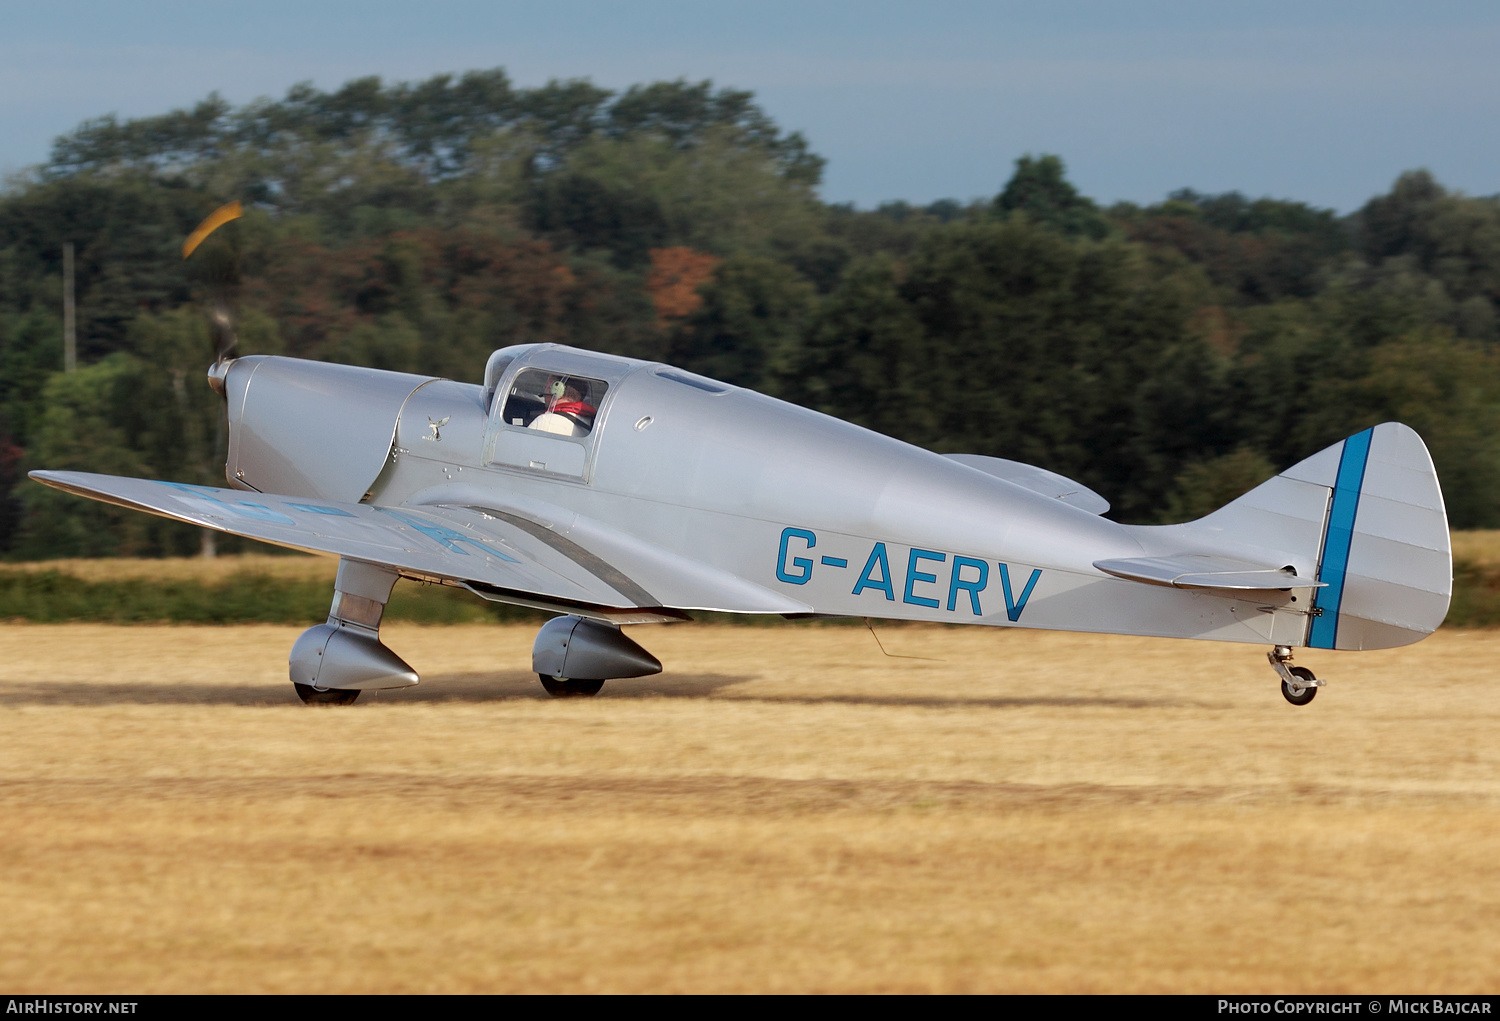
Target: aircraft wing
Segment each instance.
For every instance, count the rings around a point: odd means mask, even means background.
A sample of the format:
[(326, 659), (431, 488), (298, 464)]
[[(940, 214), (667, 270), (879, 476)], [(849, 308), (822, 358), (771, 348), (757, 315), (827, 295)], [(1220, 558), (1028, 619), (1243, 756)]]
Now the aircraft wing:
[[(68, 471), (33, 471), (31, 477), (53, 488), (133, 509), (282, 546), (387, 565), (410, 577), (455, 583), (489, 599), (600, 617), (621, 623), (682, 618), (682, 613), (663, 609), (664, 601), (605, 559), (578, 543), (555, 536), (527, 521), (466, 506), (385, 507)], [(763, 600), (741, 583), (721, 601), (742, 612), (802, 612), (808, 608), (765, 591)]]

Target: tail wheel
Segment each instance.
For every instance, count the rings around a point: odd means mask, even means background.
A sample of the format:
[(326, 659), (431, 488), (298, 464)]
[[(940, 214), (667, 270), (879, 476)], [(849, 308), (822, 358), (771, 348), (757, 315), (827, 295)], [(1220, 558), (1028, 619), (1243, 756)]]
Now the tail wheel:
[(350, 705), (359, 697), (360, 689), (322, 689), (306, 684), (293, 682), (297, 694), (305, 704), (314, 705)]
[(557, 698), (580, 697), (590, 697), (596, 695), (602, 688), (605, 680), (582, 680), (548, 676), (539, 674), (539, 681), (550, 696)]
[[(1312, 701), (1316, 695), (1318, 688), (1310, 684), (1299, 691), (1294, 690), (1287, 682), (1282, 681), (1281, 688), (1284, 697), (1289, 703), (1299, 706), (1306, 705)], [(1301, 680), (1310, 682), (1316, 679), (1312, 671), (1304, 667), (1293, 666), (1288, 668), (1291, 674)]]

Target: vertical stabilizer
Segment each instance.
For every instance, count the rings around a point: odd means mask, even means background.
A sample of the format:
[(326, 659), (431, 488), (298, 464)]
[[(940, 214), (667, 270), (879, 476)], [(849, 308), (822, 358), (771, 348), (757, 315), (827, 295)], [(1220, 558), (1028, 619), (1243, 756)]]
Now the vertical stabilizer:
[(1324, 586), (1314, 589), (1303, 646), (1334, 649), (1372, 649), (1402, 646), (1419, 640), (1438, 628), (1447, 612), (1452, 590), (1452, 557), (1445, 507), (1432, 459), (1417, 432), (1399, 423), (1384, 423), (1354, 435), (1298, 463), (1210, 515), (1193, 522), (1145, 530), (1154, 533), (1146, 544), (1151, 551), (1214, 553), (1268, 565), (1293, 567), (1298, 575), (1312, 574)]

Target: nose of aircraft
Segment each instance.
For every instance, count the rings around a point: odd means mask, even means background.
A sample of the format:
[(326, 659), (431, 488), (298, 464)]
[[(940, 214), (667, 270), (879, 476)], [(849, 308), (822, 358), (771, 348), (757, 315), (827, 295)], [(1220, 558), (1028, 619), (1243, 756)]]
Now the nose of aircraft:
[(231, 358), (217, 360), (211, 364), (206, 374), (208, 384), (213, 391), (221, 397), (227, 397), (226, 380), (229, 368), (235, 360)]

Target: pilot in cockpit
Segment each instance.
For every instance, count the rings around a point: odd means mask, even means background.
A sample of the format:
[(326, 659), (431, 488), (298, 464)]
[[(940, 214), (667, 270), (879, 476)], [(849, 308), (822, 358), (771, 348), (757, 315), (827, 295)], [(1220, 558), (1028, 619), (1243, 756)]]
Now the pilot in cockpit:
[(576, 382), (566, 377), (552, 377), (548, 381), (545, 393), (546, 410), (537, 416), (528, 424), (528, 428), (566, 436), (585, 436), (591, 431), (597, 409), (586, 400), (586, 391)]

